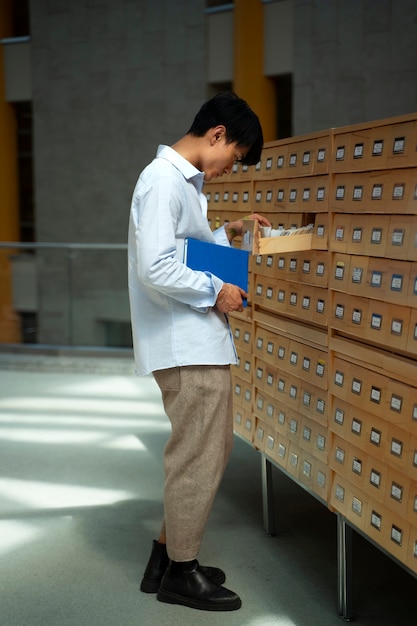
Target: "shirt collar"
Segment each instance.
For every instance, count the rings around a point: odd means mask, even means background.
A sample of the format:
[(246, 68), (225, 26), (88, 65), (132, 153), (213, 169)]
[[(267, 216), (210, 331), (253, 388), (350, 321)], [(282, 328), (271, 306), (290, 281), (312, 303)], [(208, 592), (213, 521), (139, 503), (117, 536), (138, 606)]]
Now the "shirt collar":
[(169, 146), (163, 145), (159, 145), (157, 152), (157, 158), (164, 158), (173, 164), (183, 175), (185, 179), (190, 181), (195, 186), (200, 193), (204, 182), (204, 173), (199, 170), (187, 160)]

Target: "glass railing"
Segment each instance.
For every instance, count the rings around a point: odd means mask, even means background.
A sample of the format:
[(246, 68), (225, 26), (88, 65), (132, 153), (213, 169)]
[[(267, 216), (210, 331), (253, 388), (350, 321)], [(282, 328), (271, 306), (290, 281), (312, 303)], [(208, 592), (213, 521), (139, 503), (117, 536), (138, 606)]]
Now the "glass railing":
[(33, 345), (110, 348), (132, 348), (127, 282), (127, 244), (39, 243), (29, 244), (10, 242), (0, 242), (0, 344), (29, 344)]

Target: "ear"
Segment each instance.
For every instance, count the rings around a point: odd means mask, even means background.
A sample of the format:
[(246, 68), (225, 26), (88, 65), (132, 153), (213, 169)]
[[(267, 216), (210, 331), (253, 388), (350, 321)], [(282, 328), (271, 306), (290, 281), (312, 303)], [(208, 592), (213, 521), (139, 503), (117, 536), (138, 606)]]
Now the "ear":
[(210, 134), (210, 141), (211, 145), (214, 145), (223, 138), (225, 137), (226, 133), (226, 127), (223, 125), (219, 125), (209, 130)]

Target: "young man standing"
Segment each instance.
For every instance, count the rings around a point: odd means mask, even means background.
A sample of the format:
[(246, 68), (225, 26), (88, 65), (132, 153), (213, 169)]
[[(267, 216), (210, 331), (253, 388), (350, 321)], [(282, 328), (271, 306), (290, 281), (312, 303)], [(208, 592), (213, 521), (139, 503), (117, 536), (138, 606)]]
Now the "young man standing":
[[(243, 298), (248, 295), (238, 286), (224, 282), (211, 273), (191, 270), (183, 263), (184, 243), (187, 237), (229, 246), (234, 238), (242, 233), (242, 221), (238, 220), (212, 232), (207, 221), (207, 202), (202, 190), (204, 182), (230, 172), (235, 161), (252, 165), (258, 163), (263, 145), (262, 131), (258, 118), (245, 101), (232, 93), (222, 93), (208, 100), (197, 114), (188, 132), (172, 146), (159, 146), (156, 157), (142, 172), (134, 190), (130, 216), (128, 253), (129, 289), (136, 372), (139, 376), (152, 373), (161, 391), (165, 411), (171, 423), (171, 434), (164, 452), (165, 485), (164, 490), (164, 519), (158, 541), (153, 541), (153, 548), (141, 585), (142, 592), (157, 593), (158, 600), (204, 610), (225, 611), (241, 608), (241, 599), (223, 585), (226, 575), (219, 569), (200, 565), (197, 558), (211, 507), (232, 449), (233, 427), (230, 364), (236, 363), (236, 354), (227, 318), (227, 313), (243, 310)], [(270, 226), (269, 221), (260, 215), (252, 214), (263, 225)]]

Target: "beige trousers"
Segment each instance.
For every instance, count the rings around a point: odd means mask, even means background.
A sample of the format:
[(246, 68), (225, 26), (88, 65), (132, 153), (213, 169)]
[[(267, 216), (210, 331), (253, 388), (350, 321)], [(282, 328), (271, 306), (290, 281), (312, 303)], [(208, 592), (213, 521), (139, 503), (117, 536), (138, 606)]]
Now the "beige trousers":
[(164, 520), (162, 531), (166, 536), (169, 559), (176, 561), (188, 561), (197, 558), (210, 511), (232, 449), (233, 439), (232, 388), (230, 366), (187, 366), (155, 371), (153, 376), (161, 390), (165, 411), (171, 423), (172, 431), (164, 451), (165, 486), (164, 491)]

